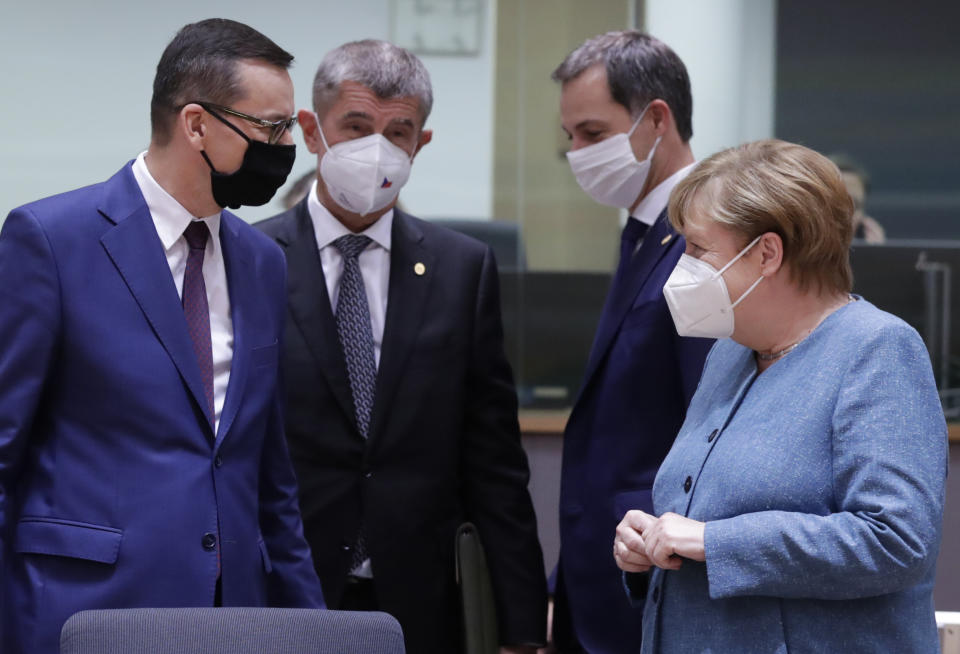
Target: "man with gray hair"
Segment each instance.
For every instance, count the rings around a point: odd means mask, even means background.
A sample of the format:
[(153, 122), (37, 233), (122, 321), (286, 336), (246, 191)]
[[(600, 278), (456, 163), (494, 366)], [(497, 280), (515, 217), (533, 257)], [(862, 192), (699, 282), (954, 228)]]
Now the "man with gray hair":
[(620, 260), (598, 326), (582, 386), (565, 430), (560, 499), (561, 552), (555, 580), (553, 640), (560, 652), (618, 653), (636, 651), (640, 640), (640, 610), (629, 605), (611, 550), (617, 524), (629, 508), (652, 512), (650, 490), (659, 465), (670, 448), (698, 382), (710, 340), (678, 337), (661, 290), (685, 248), (684, 239), (672, 231), (665, 212), (670, 192), (695, 164), (690, 147), (692, 102), (689, 79), (684, 64), (666, 44), (650, 36), (631, 29), (593, 37), (571, 53), (552, 74), (562, 86), (560, 105), (562, 126), (572, 141), (568, 159), (579, 185), (598, 203), (626, 210), (630, 214), (621, 237)]
[(428, 72), (414, 54), (386, 42), (369, 40), (342, 45), (325, 56), (315, 76), (312, 111), (302, 109), (298, 115), (308, 149), (318, 156), (318, 174), (306, 198), (290, 210), (259, 225), (284, 248), (288, 267), (288, 314), (283, 360), (287, 399), (287, 435), (300, 486), (305, 531), (329, 606), (343, 609), (388, 611), (401, 622), (409, 653), (456, 652), (462, 648), (460, 605), (455, 579), (454, 539), (459, 524), (474, 522), (486, 548), (503, 652), (526, 652), (545, 641), (546, 597), (543, 563), (528, 486), (529, 470), (520, 441), (513, 377), (503, 351), (497, 270), (490, 248), (470, 238), (415, 218), (395, 208), (398, 192), (408, 178), (414, 157), (433, 135), (423, 127), (433, 104)]

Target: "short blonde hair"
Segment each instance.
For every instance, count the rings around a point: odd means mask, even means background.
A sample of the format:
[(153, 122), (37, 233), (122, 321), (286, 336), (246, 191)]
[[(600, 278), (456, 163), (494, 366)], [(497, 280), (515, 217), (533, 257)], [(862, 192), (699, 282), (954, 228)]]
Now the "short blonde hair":
[(744, 245), (767, 231), (778, 234), (783, 242), (785, 267), (802, 291), (816, 285), (819, 291), (849, 292), (852, 287), (852, 273), (849, 262), (849, 248), (853, 233), (853, 203), (836, 165), (823, 155), (800, 145), (772, 139), (749, 143), (721, 151), (704, 160), (674, 188), (669, 201), (669, 218), (675, 229), (682, 233), (692, 206), (742, 237)]

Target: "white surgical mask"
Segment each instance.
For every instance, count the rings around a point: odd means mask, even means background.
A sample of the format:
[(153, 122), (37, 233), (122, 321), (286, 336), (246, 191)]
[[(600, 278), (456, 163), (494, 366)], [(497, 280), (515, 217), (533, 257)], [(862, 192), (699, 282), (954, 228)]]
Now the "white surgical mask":
[(658, 136), (646, 159), (642, 161), (637, 161), (630, 143), (630, 137), (646, 113), (648, 105), (627, 133), (618, 133), (600, 142), (567, 153), (567, 158), (577, 182), (586, 193), (597, 202), (604, 205), (625, 209), (629, 209), (636, 200), (643, 188), (649, 173), (651, 162), (661, 138)]
[(706, 262), (686, 254), (682, 255), (663, 288), (663, 292), (677, 331), (680, 336), (712, 338), (728, 338), (734, 333), (734, 309), (763, 279), (762, 274), (735, 302), (731, 302), (722, 274), (760, 240), (762, 235), (756, 238), (719, 271)]
[(320, 160), (320, 174), (331, 198), (345, 210), (362, 215), (366, 215), (384, 208), (394, 200), (410, 175), (412, 157), (378, 133), (338, 143), (331, 147), (327, 143), (315, 113), (315, 119), (326, 151)]

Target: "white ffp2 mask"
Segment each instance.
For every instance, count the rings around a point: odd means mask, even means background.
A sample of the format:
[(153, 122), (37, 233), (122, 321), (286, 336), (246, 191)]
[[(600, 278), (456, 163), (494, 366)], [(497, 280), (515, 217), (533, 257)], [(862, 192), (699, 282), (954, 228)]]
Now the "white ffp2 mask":
[(734, 309), (763, 279), (762, 274), (735, 302), (731, 302), (722, 274), (753, 247), (763, 235), (756, 238), (718, 271), (706, 262), (686, 254), (681, 255), (676, 266), (664, 286), (663, 293), (679, 336), (711, 338), (728, 338), (734, 333)]
[(412, 160), (410, 155), (378, 133), (355, 139), (344, 141), (329, 147), (317, 118), (317, 126), (326, 151), (320, 161), (320, 175), (332, 199), (345, 210), (362, 215), (366, 215), (384, 208), (392, 202), (409, 178)]
[(597, 202), (604, 205), (625, 209), (629, 209), (636, 200), (643, 188), (650, 171), (651, 162), (661, 138), (658, 136), (647, 157), (642, 162), (636, 159), (630, 143), (630, 138), (647, 111), (646, 107), (627, 133), (619, 133), (592, 145), (568, 152), (566, 156), (577, 182), (586, 193)]

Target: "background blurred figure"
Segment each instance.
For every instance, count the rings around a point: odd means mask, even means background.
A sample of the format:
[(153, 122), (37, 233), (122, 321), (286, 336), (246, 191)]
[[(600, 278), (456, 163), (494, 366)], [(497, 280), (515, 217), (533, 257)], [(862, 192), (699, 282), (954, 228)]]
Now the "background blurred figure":
[(878, 221), (865, 213), (865, 202), (870, 183), (869, 176), (863, 168), (849, 157), (844, 155), (833, 155), (829, 158), (835, 163), (841, 172), (845, 186), (854, 203), (853, 225), (854, 229), (853, 238), (863, 240), (869, 244), (883, 244), (885, 240), (885, 231)]
[(344, 610), (384, 610), (399, 618), (410, 653), (455, 652), (462, 648), (460, 605), (454, 575), (454, 535), (459, 524), (467, 519), (477, 525), (489, 565), (504, 651), (530, 651), (545, 640), (546, 596), (543, 561), (529, 492), (527, 459), (520, 444), (516, 394), (503, 348), (497, 272), (491, 248), (457, 233), (414, 218), (396, 208), (397, 195), (409, 177), (412, 161), (433, 134), (423, 127), (433, 104), (429, 77), (421, 61), (408, 51), (380, 40), (348, 43), (328, 53), (317, 70), (313, 92), (314, 111), (300, 110), (299, 117), (308, 148), (318, 156), (318, 176), (308, 196), (292, 209), (258, 225), (286, 251), (289, 297), (284, 359), (288, 437), (299, 480), (307, 537), (329, 603)]
[(317, 174), (316, 170), (311, 170), (298, 177), (282, 196), (281, 203), (285, 210), (290, 209), (303, 200), (310, 191), (316, 178)]
[(654, 481), (654, 513), (629, 511), (616, 531), (614, 558), (627, 573), (627, 582), (634, 600), (645, 603), (642, 653), (827, 651), (832, 652), (938, 652), (932, 592), (941, 532), (947, 461), (946, 427), (927, 352), (915, 329), (850, 293), (852, 281), (849, 259), (853, 206), (836, 166), (809, 148), (770, 139), (723, 151), (704, 161), (675, 189), (670, 202), (671, 223), (687, 238), (687, 250), (663, 289), (679, 333), (717, 337), (682, 429)]
[(216, 606), (324, 606), (321, 590), (302, 531), (295, 481), (283, 434), (278, 387), (278, 339), (282, 338), (284, 267), (281, 251), (268, 239), (222, 207), (267, 203), (288, 175), (295, 153), (289, 129), (295, 123), (293, 86), (287, 71), (293, 57), (259, 32), (232, 20), (212, 19), (184, 26), (167, 46), (157, 66), (151, 108), (152, 135), (149, 148), (105, 182), (22, 206), (11, 211), (0, 234), (0, 339), (4, 344), (0, 359), (0, 646), (4, 654), (56, 654), (62, 623), (77, 610), (105, 608)]
[(572, 141), (568, 159), (580, 186), (598, 203), (629, 210), (630, 216), (622, 233), (620, 261), (601, 316), (580, 391), (564, 433), (560, 507), (561, 552), (556, 574), (553, 640), (559, 652), (635, 652), (640, 614), (624, 598), (619, 572), (609, 556), (609, 536), (628, 508), (651, 507), (650, 489), (656, 470), (672, 443), (697, 384), (710, 340), (677, 337), (661, 289), (685, 246), (667, 222), (666, 205), (670, 192), (695, 163), (690, 149), (692, 101), (686, 68), (676, 54), (661, 41), (633, 30), (595, 36), (570, 53), (552, 75), (562, 85), (560, 106), (562, 126)]

